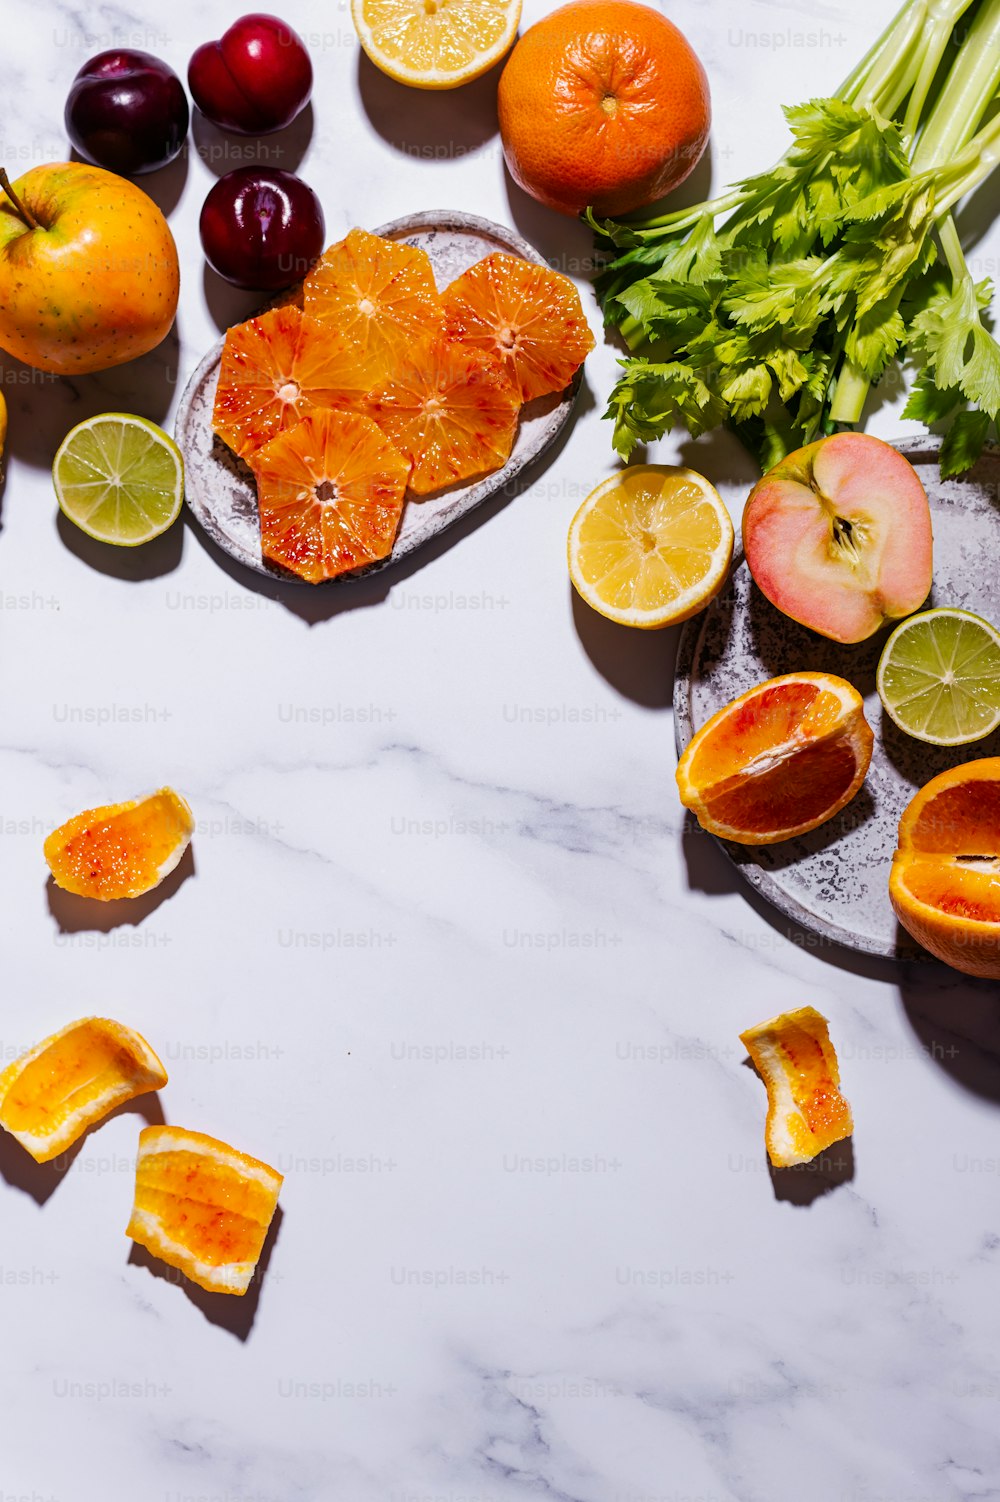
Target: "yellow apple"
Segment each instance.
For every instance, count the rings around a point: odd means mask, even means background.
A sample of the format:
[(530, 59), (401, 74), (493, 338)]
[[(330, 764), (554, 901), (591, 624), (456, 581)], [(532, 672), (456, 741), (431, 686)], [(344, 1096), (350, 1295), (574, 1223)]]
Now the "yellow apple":
[(0, 168), (0, 348), (30, 366), (66, 376), (108, 369), (142, 355), (160, 343), (174, 322), (179, 290), (179, 263), (171, 231), (156, 204), (132, 182), (95, 167), (75, 162), (35, 166), (12, 186)]

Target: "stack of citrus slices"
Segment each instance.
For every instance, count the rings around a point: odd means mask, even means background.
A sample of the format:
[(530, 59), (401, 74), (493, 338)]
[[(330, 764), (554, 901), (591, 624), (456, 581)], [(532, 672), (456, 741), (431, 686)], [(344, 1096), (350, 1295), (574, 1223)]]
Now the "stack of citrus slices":
[(386, 558), (391, 551), (407, 495), (420, 498), (501, 468), (511, 454), (522, 404), (565, 388), (595, 343), (569, 278), (543, 266), (501, 252), (482, 259), (439, 294), (429, 256), (418, 248), (355, 229), (327, 251), (302, 285), (269, 312), (228, 330), (212, 420), (216, 432), (252, 469), (257, 483), (263, 556), (313, 584)]

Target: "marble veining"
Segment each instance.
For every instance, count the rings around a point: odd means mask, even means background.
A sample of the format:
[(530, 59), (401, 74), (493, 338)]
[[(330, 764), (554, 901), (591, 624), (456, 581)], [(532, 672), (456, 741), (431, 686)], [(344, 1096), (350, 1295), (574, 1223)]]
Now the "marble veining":
[[(311, 39), (318, 83), (310, 115), (270, 141), (237, 143), (196, 119), (185, 158), (144, 183), (171, 218), (185, 283), (177, 328), (161, 349), (125, 370), (59, 383), (0, 359), (11, 437), (0, 529), (0, 879), (4, 908), (0, 1067), (72, 1017), (101, 1012), (139, 1028), (163, 1057), (171, 1079), (156, 1101), (118, 1112), (59, 1169), (40, 1169), (0, 1137), (0, 1502), (786, 1502), (980, 1502), (1000, 1496), (1000, 1322), (997, 1315), (1000, 1051), (997, 990), (928, 964), (853, 954), (776, 914), (684, 814), (675, 796), (671, 698), (678, 633), (622, 633), (573, 600), (564, 542), (574, 509), (613, 465), (604, 406), (618, 351), (603, 340), (589, 360), (572, 427), (521, 495), (496, 498), (401, 566), (325, 595), (244, 572), (187, 523), (145, 550), (112, 556), (59, 520), (48, 474), (55, 448), (74, 421), (107, 408), (137, 410), (171, 430), (181, 392), (207, 349), (257, 302), (204, 272), (196, 221), (210, 183), (249, 156), (300, 172), (324, 200), (330, 237), (441, 205), (504, 223), (578, 281), (597, 334), (588, 232), (534, 205), (505, 179), (494, 117), (495, 76), (448, 97), (393, 86), (360, 60), (346, 5), (287, 0), (277, 9)], [(869, 5), (674, 0), (665, 8), (697, 45), (714, 83), (715, 129), (710, 156), (686, 191), (699, 196), (776, 160), (786, 143), (779, 104), (833, 89), (889, 18), (894, 0)], [(248, 1299), (213, 1302), (131, 1247), (125, 1235), (142, 1112), (225, 1138), (284, 1172), (280, 1219)], [(236, 13), (180, 0), (168, 9), (5, 0), (0, 79), (0, 161), (13, 174), (65, 154), (61, 106), (72, 75), (101, 46), (141, 45), (177, 67)], [(158, 893), (112, 915), (52, 889), (40, 853), (45, 833), (73, 812), (168, 782), (189, 797), (197, 823), (190, 855)], [(751, 1023), (807, 1001), (828, 1015), (857, 1131), (806, 1170), (771, 1172), (763, 1148), (765, 1096), (737, 1037)], [(732, 441), (676, 435), (650, 456), (703, 469), (738, 516), (754, 470)], [(915, 431), (887, 401), (869, 423), (883, 437)], [(975, 254), (1000, 254), (993, 232)]]

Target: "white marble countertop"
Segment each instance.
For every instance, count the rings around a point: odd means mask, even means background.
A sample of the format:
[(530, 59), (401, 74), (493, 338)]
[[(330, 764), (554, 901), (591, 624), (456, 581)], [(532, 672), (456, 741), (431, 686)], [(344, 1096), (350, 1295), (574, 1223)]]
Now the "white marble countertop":
[[(125, 1240), (140, 1110), (124, 1110), (87, 1138), (66, 1172), (35, 1168), (9, 1137), (0, 1143), (0, 1502), (296, 1502), (949, 1502), (999, 1497), (1000, 1036), (996, 990), (931, 967), (898, 968), (807, 941), (748, 895), (712, 840), (686, 829), (675, 791), (670, 693), (676, 635), (618, 631), (572, 599), (564, 543), (572, 511), (614, 462), (601, 410), (616, 369), (612, 347), (594, 352), (575, 427), (530, 492), (492, 506), (413, 566), (331, 593), (267, 585), (227, 567), (189, 524), (136, 554), (109, 553), (58, 520), (48, 469), (72, 423), (100, 409), (137, 410), (169, 427), (182, 385), (218, 331), (254, 304), (203, 269), (196, 219), (209, 184), (255, 149), (197, 126), (188, 157), (145, 183), (169, 213), (184, 268), (177, 335), (136, 366), (69, 384), (0, 365), (11, 412), (11, 454), (0, 533), (0, 876), (4, 914), (1, 1060), (88, 1011), (120, 1018), (149, 1036), (172, 1075), (158, 1102), (167, 1120), (218, 1135), (283, 1170), (282, 1216), (260, 1287), (245, 1301), (193, 1296)], [(534, 205), (506, 182), (494, 117), (495, 76), (450, 96), (403, 91), (360, 63), (346, 4), (283, 0), (278, 10), (311, 39), (318, 78), (311, 117), (259, 149), (274, 164), (299, 169), (325, 202), (329, 237), (427, 207), (464, 208), (513, 225), (585, 289), (591, 242), (585, 230)], [(668, 7), (711, 71), (716, 126), (698, 191), (772, 163), (784, 147), (779, 103), (831, 91), (889, 17), (895, 1), (677, 0)], [(66, 154), (61, 104), (75, 70), (104, 45), (139, 44), (183, 70), (194, 46), (225, 28), (240, 7), (175, 0), (167, 7), (4, 0), (0, 158), (11, 173)], [(125, 927), (47, 888), (41, 839), (70, 813), (168, 781), (188, 795), (199, 822), (190, 863)], [(736, 1036), (748, 1023), (807, 1002), (828, 1015), (856, 1120), (855, 1142), (813, 1174), (769, 1175), (763, 1147), (764, 1096)], [(673, 437), (657, 457), (693, 456), (739, 512), (753, 470), (733, 444)], [(869, 424), (885, 437), (901, 430), (890, 403)], [(974, 252), (982, 267), (1000, 248), (996, 233)]]

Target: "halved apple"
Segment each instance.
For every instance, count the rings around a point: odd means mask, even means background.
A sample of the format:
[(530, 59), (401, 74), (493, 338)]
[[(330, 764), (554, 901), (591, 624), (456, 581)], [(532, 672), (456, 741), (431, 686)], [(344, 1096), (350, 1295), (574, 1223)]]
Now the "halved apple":
[(845, 644), (867, 639), (887, 621), (900, 619), (921, 607), (932, 583), (932, 527), (927, 495), (912, 465), (891, 446), (867, 434), (847, 432), (819, 440), (787, 456), (761, 479), (750, 494), (743, 514), (743, 543), (748, 566), (762, 593), (784, 614), (824, 636)]

